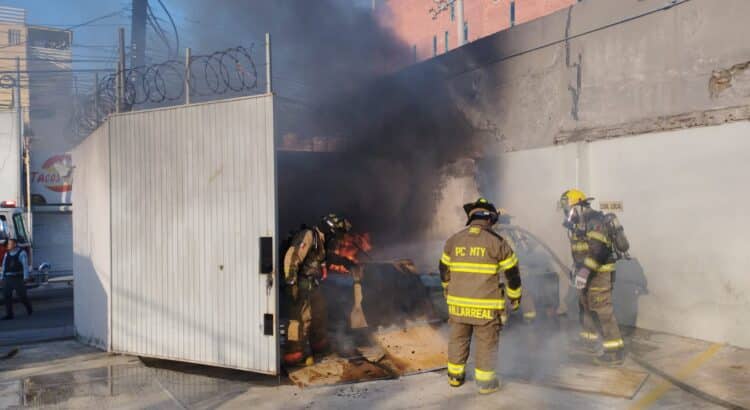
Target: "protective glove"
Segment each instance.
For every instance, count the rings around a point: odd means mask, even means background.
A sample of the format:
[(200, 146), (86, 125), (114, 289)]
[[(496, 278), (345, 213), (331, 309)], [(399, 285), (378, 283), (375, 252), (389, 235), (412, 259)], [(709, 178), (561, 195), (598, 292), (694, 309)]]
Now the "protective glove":
[(575, 276), (575, 280), (574, 281), (576, 289), (581, 290), (585, 289), (588, 281), (588, 277), (590, 276), (591, 272), (587, 267), (581, 267), (578, 271)]
[(448, 282), (442, 282), (443, 295), (447, 300), (448, 292)]
[(520, 306), (521, 298), (517, 298), (519, 299), (512, 299), (510, 300), (512, 311), (514, 311), (514, 312), (518, 310)]
[(294, 284), (287, 284), (285, 285), (285, 289), (286, 297), (295, 302), (298, 300), (299, 292), (298, 286), (295, 282)]

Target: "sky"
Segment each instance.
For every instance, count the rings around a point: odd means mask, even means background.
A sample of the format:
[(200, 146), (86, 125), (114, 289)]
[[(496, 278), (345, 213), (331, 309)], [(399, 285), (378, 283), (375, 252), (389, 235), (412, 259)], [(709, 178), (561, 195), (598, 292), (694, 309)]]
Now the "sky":
[[(126, 29), (126, 47), (130, 40), (130, 0), (0, 0), (0, 6), (23, 8), (27, 10), (27, 23), (34, 25), (42, 25), (60, 28), (69, 28), (114, 12), (119, 14), (74, 29), (73, 51), (75, 64), (73, 70), (114, 69), (117, 53), (117, 30), (119, 26)], [(180, 6), (185, 3), (179, 0), (162, 0), (172, 14), (181, 36), (181, 44), (189, 44), (189, 26), (200, 23), (187, 18)], [(156, 35), (154, 30), (148, 28), (149, 56), (154, 62), (167, 59), (167, 49)], [(174, 35), (166, 15), (156, 0), (150, 0), (151, 5), (161, 24), (167, 32), (174, 48)], [(93, 73), (78, 71), (76, 76), (83, 88), (93, 84)]]
[[(74, 69), (78, 92), (85, 93), (93, 88), (95, 74), (89, 70), (103, 70), (99, 73), (100, 78), (115, 70), (117, 55), (117, 29), (122, 26), (126, 32), (126, 49), (130, 42), (131, 6), (132, 0), (0, 0), (0, 5), (27, 9), (27, 23), (66, 29), (96, 19), (97, 21), (74, 29), (73, 44)], [(193, 55), (203, 53), (207, 54), (218, 50), (201, 48), (212, 47), (204, 38), (191, 38), (191, 32), (209, 33), (225, 40), (221, 47), (247, 46), (263, 44), (262, 34), (255, 33), (253, 38), (235, 32), (230, 34), (229, 30), (213, 29), (223, 24), (216, 22), (226, 18), (222, 10), (211, 10), (212, 0), (161, 0), (174, 18), (180, 39), (180, 59), (184, 58), (184, 47), (193, 47)], [(149, 26), (147, 30), (147, 63), (151, 64), (163, 62), (170, 58), (169, 51), (154, 29)], [(174, 32), (166, 13), (161, 7), (158, 0), (148, 0), (173, 50), (176, 44)], [(372, 0), (340, 0), (344, 2), (350, 1), (355, 7), (370, 8)], [(98, 20), (101, 17), (112, 13), (116, 15)], [(289, 0), (287, 4), (295, 4), (295, 0)], [(248, 20), (252, 20), (252, 16), (248, 16)]]

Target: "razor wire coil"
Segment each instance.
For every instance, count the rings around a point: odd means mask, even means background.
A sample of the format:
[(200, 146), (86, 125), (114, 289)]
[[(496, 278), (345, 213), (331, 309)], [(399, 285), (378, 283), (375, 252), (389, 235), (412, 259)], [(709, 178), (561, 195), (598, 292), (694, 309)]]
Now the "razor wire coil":
[(128, 110), (145, 105), (149, 106), (174, 103), (184, 100), (186, 91), (185, 78), (189, 72), (189, 92), (191, 97), (206, 97), (252, 92), (258, 88), (258, 70), (252, 55), (253, 45), (247, 48), (240, 46), (204, 55), (195, 55), (190, 58), (188, 70), (184, 61), (168, 60), (161, 63), (130, 68), (107, 75), (96, 83), (92, 94), (86, 97), (78, 116), (78, 135), (86, 135), (96, 129), (102, 120), (117, 110), (118, 88), (118, 75), (122, 75), (124, 83), (121, 104)]

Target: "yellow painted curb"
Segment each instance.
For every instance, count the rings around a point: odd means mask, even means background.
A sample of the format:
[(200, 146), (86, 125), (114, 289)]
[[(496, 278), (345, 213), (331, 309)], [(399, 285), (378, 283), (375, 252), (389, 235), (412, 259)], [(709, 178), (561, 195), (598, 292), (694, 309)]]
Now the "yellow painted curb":
[[(713, 357), (723, 346), (723, 344), (712, 344), (709, 348), (693, 358), (678, 370), (674, 377), (679, 380), (686, 378), (692, 374), (702, 365)], [(655, 387), (630, 407), (631, 410), (639, 410), (646, 409), (660, 399), (673, 385), (667, 381), (663, 381)]]

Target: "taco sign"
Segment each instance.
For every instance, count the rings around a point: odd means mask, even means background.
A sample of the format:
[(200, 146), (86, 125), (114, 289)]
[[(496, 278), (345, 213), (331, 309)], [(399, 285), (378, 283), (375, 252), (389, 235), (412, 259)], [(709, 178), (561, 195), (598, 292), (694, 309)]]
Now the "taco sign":
[(72, 191), (72, 158), (70, 154), (53, 155), (43, 163), (41, 171), (31, 171), (31, 177), (32, 183), (41, 185), (54, 192), (62, 193)]

